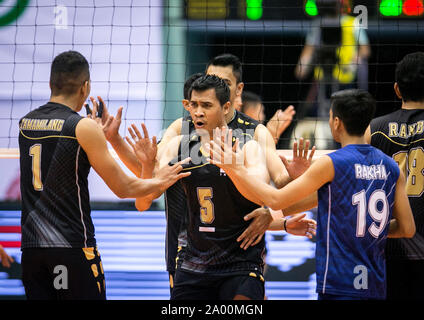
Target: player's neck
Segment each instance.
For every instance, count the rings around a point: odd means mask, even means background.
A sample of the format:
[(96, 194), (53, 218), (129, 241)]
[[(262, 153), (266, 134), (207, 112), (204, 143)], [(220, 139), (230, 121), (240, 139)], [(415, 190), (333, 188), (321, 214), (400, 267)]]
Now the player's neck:
[(424, 109), (424, 102), (418, 102), (412, 101), (404, 102), (403, 100), (402, 105), (402, 109), (410, 110), (417, 109)]
[(340, 142), (342, 147), (353, 144), (367, 144), (367, 143), (364, 136), (359, 136), (361, 137), (355, 136), (351, 136), (346, 134), (342, 137), (340, 137)]
[(74, 111), (79, 111), (77, 99), (61, 96), (51, 96), (49, 102), (51, 102), (60, 104), (64, 105), (68, 107)]
[(231, 106), (229, 111), (227, 115), (226, 114), (225, 119), (227, 124), (231, 122), (234, 119), (235, 115), (235, 108), (232, 106)]

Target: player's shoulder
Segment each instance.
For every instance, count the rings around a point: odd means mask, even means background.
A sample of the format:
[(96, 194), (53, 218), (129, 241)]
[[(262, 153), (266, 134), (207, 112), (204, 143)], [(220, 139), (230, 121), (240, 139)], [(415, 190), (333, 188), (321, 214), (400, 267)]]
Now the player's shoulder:
[(372, 120), (370, 124), (371, 133), (384, 127), (389, 123), (399, 121), (400, 117), (401, 112), (402, 114), (402, 109), (398, 110), (397, 110), (385, 115), (377, 117)]
[(251, 129), (256, 129), (256, 128), (259, 124), (260, 123), (256, 120), (239, 111), (235, 110), (235, 114), (233, 119), (232, 120), (228, 125), (230, 127), (234, 129), (236, 128)]
[(40, 106), (35, 109), (34, 109), (30, 111), (22, 117), (21, 117), (20, 121), (25, 118), (35, 118), (39, 116), (40, 114), (40, 110), (45, 107), (48, 106), (48, 103), (45, 104)]
[(81, 118), (77, 119), (78, 121), (75, 126), (75, 134), (77, 138), (83, 136), (89, 136), (93, 137), (93, 135), (99, 134), (102, 130), (100, 127), (93, 119), (85, 117), (79, 117)]

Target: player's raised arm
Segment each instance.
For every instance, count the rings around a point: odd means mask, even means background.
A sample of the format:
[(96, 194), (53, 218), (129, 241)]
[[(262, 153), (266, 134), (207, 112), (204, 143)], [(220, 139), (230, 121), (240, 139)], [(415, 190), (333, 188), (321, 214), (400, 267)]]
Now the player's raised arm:
[(395, 195), (393, 211), (393, 217), (395, 218), (390, 221), (388, 236), (390, 238), (412, 238), (416, 232), (416, 228), (412, 212), (408, 198), (406, 194), (405, 187), (405, 178), (401, 170), (399, 177), (397, 181)]
[(76, 136), (79, 143), (86, 153), (91, 164), (95, 170), (105, 182), (112, 191), (120, 198), (135, 198), (148, 195), (153, 192), (163, 191), (179, 179), (187, 175), (186, 173), (180, 173), (182, 168), (169, 167), (167, 172), (168, 178), (164, 174), (153, 179), (142, 180), (127, 176), (113, 158), (108, 151), (105, 138), (101, 128), (91, 119), (86, 118), (81, 120), (76, 127)]
[[(144, 163), (143, 168), (143, 177), (153, 177), (166, 179), (166, 175), (170, 167), (180, 170), (182, 170), (181, 165), (191, 160), (188, 158), (169, 167), (169, 162), (178, 156), (178, 148), (181, 140), (181, 136), (175, 137), (168, 141), (166, 148), (161, 148), (155, 149), (154, 159), (153, 157), (153, 144), (148, 142), (149, 139), (147, 130), (143, 124), (142, 126), (144, 133), (144, 138), (135, 126), (129, 129), (131, 136), (126, 138), (128, 143), (132, 148), (134, 153), (140, 162)], [(169, 184), (164, 188), (158, 189), (151, 193), (137, 198), (135, 203), (137, 210), (144, 211), (150, 208), (152, 201), (157, 198), (170, 186), (175, 182)], [(188, 176), (190, 172), (181, 173), (184, 177)], [(151, 172), (147, 172), (147, 168), (151, 168)]]
[[(102, 128), (107, 141), (111, 144), (116, 153), (125, 166), (138, 177), (141, 175), (142, 165), (137, 159), (131, 148), (127, 145), (119, 133), (121, 122), (123, 107), (119, 107), (116, 116), (109, 115), (108, 109), (102, 98), (98, 95), (99, 104), (94, 98), (90, 97), (93, 106), (93, 110), (90, 110), (88, 104), (86, 106), (88, 117), (96, 121)], [(100, 115), (96, 111), (100, 108), (99, 103), (102, 104), (103, 111)]]
[[(263, 182), (256, 179), (251, 179), (249, 171), (245, 166), (233, 161), (230, 163), (215, 162), (216, 165), (223, 168), (241, 193), (250, 200), (259, 204), (268, 206), (275, 210), (284, 209), (298, 202), (314, 193), (323, 185), (333, 179), (334, 175), (334, 168), (331, 159), (325, 156), (316, 161), (304, 174), (281, 190), (277, 190), (273, 187)], [(221, 144), (221, 154), (214, 154), (215, 159), (219, 157), (224, 157), (224, 149)], [(213, 149), (217, 150), (219, 141), (212, 141)]]

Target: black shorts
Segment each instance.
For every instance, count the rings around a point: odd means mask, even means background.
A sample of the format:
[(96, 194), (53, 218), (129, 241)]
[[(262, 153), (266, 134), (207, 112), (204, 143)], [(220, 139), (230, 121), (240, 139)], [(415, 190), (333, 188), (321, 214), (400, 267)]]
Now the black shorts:
[(102, 265), (100, 255), (96, 248), (26, 248), (22, 250), (22, 279), (27, 299), (32, 300), (106, 300), (105, 285), (105, 279)]
[(236, 295), (241, 295), (253, 300), (264, 300), (264, 278), (259, 272), (240, 272), (236, 274), (208, 274), (185, 272), (178, 268), (175, 273), (174, 286), (172, 291), (171, 300), (233, 300)]

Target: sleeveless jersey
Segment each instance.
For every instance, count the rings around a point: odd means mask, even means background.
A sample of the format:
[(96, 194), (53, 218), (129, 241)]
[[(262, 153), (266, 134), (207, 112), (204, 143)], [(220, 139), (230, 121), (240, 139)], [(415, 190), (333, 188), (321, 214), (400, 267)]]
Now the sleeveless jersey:
[[(165, 212), (167, 221), (166, 228), (165, 255), (167, 271), (173, 273), (175, 272), (176, 259), (179, 248), (186, 247), (187, 236), (186, 227), (187, 213), (188, 211), (186, 197), (180, 181), (178, 181), (173, 185), (167, 189), (164, 195), (165, 203)], [(181, 135), (189, 135), (194, 129), (193, 122), (189, 116), (182, 119), (182, 124)]]
[(384, 249), (391, 217), (397, 181), (399, 176), (399, 169), (396, 163), (389, 157), (379, 150), (369, 145), (349, 145), (328, 155), (333, 162), (335, 174), (333, 181), (321, 187), (318, 191), (318, 221), (316, 249), (316, 261), (317, 293), (380, 299), (384, 299), (386, 294), (386, 278)]
[(68, 107), (60, 104), (50, 102), (26, 114), (19, 122), (20, 132), (19, 136), (22, 210), (21, 222), (22, 228), (22, 248), (60, 247), (65, 248), (95, 247), (94, 227), (92, 222), (87, 178), (91, 167), (86, 154), (79, 144), (75, 134), (75, 128), (82, 117)]
[(386, 254), (387, 259), (397, 259), (420, 260), (424, 260), (424, 148), (424, 110), (417, 109), (413, 110), (400, 109), (400, 110), (373, 120), (370, 125), (371, 133), (371, 145), (375, 146), (391, 157), (397, 162), (407, 178), (406, 189), (412, 211), (414, 216), (416, 227), (416, 235), (412, 238), (387, 239)]
[[(264, 239), (257, 245), (246, 250), (240, 249), (240, 244), (236, 240), (251, 222), (244, 221), (243, 217), (248, 213), (259, 207), (242, 196), (223, 170), (214, 165), (209, 164), (202, 153), (200, 139), (194, 130), (189, 136), (182, 137), (179, 153), (179, 159), (187, 156), (182, 151), (185, 147), (189, 151), (192, 161), (184, 166), (184, 170), (191, 170), (191, 175), (181, 180), (184, 189), (187, 197), (188, 210), (187, 241), (183, 260), (178, 262), (178, 267), (186, 271), (200, 273), (235, 273), (247, 271), (262, 271), (263, 263)], [(233, 130), (234, 142), (236, 137), (240, 139), (240, 148), (245, 143), (253, 138), (257, 122), (238, 112), (230, 123)]]

